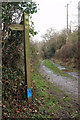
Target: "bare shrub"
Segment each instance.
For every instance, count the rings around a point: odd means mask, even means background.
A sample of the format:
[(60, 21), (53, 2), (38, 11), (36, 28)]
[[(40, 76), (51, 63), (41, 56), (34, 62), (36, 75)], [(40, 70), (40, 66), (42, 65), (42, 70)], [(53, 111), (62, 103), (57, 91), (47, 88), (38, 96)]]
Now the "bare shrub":
[(65, 45), (60, 48), (62, 49), (57, 50), (55, 54), (56, 59), (57, 58), (64, 59), (74, 58), (72, 57), (77, 58), (78, 56), (78, 43), (73, 43), (75, 44), (71, 44), (68, 46)]

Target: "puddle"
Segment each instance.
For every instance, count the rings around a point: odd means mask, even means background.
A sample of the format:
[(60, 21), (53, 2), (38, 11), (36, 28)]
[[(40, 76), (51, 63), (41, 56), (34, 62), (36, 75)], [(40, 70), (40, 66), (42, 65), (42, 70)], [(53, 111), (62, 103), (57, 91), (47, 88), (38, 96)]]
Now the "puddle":
[(56, 67), (59, 68), (61, 71), (62, 69), (65, 70), (66, 68), (59, 66)]
[(46, 72), (51, 73), (53, 72), (49, 69), (45, 67), (47, 66), (43, 66), (43, 68)]
[(62, 69), (62, 71), (69, 72), (73, 72), (70, 70), (66, 69)]
[(52, 71), (48, 70), (48, 72), (52, 73)]
[(50, 59), (50, 62), (54, 64), (57, 68), (61, 70), (65, 70), (66, 68), (59, 65), (55, 63), (53, 63)]
[(51, 62), (59, 69), (65, 72), (66, 72), (73, 77), (76, 77), (74, 78), (79, 79), (79, 76), (77, 72), (73, 72), (70, 70), (69, 70), (66, 68), (55, 63), (53, 63), (50, 59), (50, 63)]

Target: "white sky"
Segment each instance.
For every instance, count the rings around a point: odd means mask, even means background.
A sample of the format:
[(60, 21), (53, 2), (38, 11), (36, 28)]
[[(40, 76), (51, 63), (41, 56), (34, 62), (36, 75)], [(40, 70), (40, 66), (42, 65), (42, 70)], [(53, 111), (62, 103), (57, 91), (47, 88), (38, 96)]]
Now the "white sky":
[[(45, 34), (46, 30), (50, 28), (51, 27), (55, 29), (57, 30), (55, 31), (60, 31), (65, 28), (66, 28), (67, 24), (67, 17), (66, 13), (67, 14), (66, 12), (67, 8), (65, 7), (67, 4), (68, 2), (70, 5), (69, 4), (68, 9), (69, 13), (68, 11), (69, 17), (68, 16), (69, 20), (69, 27), (70, 25), (70, 21), (72, 21), (72, 30), (78, 23), (78, 4), (79, 0), (39, 0), (39, 1), (37, 0), (33, 0), (36, 1), (39, 5), (38, 7), (40, 10), (32, 16), (32, 20), (34, 21), (35, 30), (40, 32), (37, 33), (39, 34), (33, 37), (34, 42), (35, 41), (40, 41), (42, 40), (41, 35)], [(71, 3), (69, 2), (71, 1)]]

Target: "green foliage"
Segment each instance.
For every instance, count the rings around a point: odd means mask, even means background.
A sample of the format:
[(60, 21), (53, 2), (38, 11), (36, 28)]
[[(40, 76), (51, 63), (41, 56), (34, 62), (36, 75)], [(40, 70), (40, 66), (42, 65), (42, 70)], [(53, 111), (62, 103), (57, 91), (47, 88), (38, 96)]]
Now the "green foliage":
[[(8, 39), (7, 38), (5, 44), (3, 45), (3, 64), (8, 66), (9, 65), (9, 67), (13, 65), (15, 68), (16, 64), (13, 64), (17, 60), (20, 59), (20, 54), (19, 54), (19, 46), (21, 45), (22, 42), (22, 39), (19, 38), (22, 38), (20, 37), (21, 36), (21, 33), (18, 32), (16, 32), (16, 34), (13, 32), (12, 35)], [(16, 36), (16, 35), (18, 35)], [(18, 36), (18, 37), (17, 37)], [(13, 68), (13, 67), (12, 67)]]
[[(11, 96), (12, 98), (12, 96), (17, 97), (15, 96), (19, 97), (23, 97), (22, 100), (24, 98), (23, 94), (24, 92), (24, 96), (25, 95), (25, 91), (23, 87), (24, 85), (25, 87), (24, 82), (24, 75), (20, 73), (22, 72), (18, 71), (14, 71), (14, 72), (9, 68), (11, 67), (8, 68), (4, 66), (3, 65), (2, 72), (3, 77), (2, 75), (3, 86), (2, 91), (3, 97), (3, 101), (7, 99)], [(22, 90), (23, 93), (20, 93)], [(17, 93), (18, 91), (18, 95)]]
[[(25, 76), (23, 71), (21, 70), (20, 65), (21, 57), (23, 57), (23, 60), (24, 60), (24, 36), (24, 32), (20, 31), (13, 31), (9, 29), (9, 25), (11, 24), (15, 24), (20, 23), (18, 24), (23, 24), (23, 12), (25, 12), (29, 13), (30, 19), (32, 14), (37, 12), (37, 4), (34, 2), (28, 2), (30, 3), (24, 2), (3, 2), (2, 5), (2, 26), (3, 24), (2, 31), (2, 50), (3, 54), (2, 57), (3, 61), (2, 70), (2, 78), (3, 86), (2, 90), (3, 98), (3, 112), (5, 117), (9, 116), (14, 117), (12, 116), (17, 117), (17, 116), (22, 117), (26, 117), (26, 112), (30, 110), (27, 109), (28, 106), (26, 105), (26, 109), (24, 114), (24, 109), (22, 106), (23, 110), (21, 108), (22, 104), (23, 104), (24, 107), (26, 103), (27, 104), (27, 103), (25, 99), (26, 95), (25, 90)], [(34, 58), (35, 57), (37, 61), (36, 52), (36, 51), (33, 45), (31, 43), (31, 56), (33, 60)], [(31, 34), (36, 34), (34, 30), (34, 25), (31, 21), (31, 24), (33, 24), (33, 26), (30, 26), (31, 31), (32, 30)], [(23, 111), (23, 112), (20, 116), (20, 112), (21, 109)], [(22, 60), (23, 64), (22, 62), (23, 66), (24, 66), (24, 61), (23, 61)], [(6, 105), (6, 110), (5, 108)], [(24, 104), (24, 100), (25, 102)], [(22, 55), (23, 53), (23, 56)], [(18, 63), (20, 64), (17, 64)], [(29, 117), (29, 114), (28, 115)]]
[(66, 97), (65, 100), (69, 102), (72, 100), (68, 97)]
[(38, 58), (37, 51), (35, 47), (35, 44), (32, 42), (30, 42), (30, 58), (31, 56), (30, 60), (31, 58), (31, 63), (33, 66), (38, 62)]
[(60, 49), (65, 43), (66, 45), (66, 36), (62, 36), (64, 35), (62, 34), (58, 37), (57, 41), (56, 45), (57, 43), (57, 49)]
[[(17, 68), (16, 63), (16, 61), (20, 59), (21, 57), (20, 48), (23, 43), (23, 47), (24, 45), (24, 32), (20, 31), (13, 31), (9, 29), (9, 25), (14, 23), (18, 24), (17, 23), (23, 24), (23, 13), (25, 12), (29, 13), (30, 19), (32, 14), (37, 12), (37, 4), (34, 2), (3, 2), (2, 5), (2, 21), (3, 27), (2, 36), (2, 40), (3, 56), (3, 64), (6, 66), (8, 66), (12, 68), (12, 69), (16, 69)], [(34, 35), (33, 36), (38, 33), (36, 32), (35, 32), (34, 28), (34, 24), (31, 20), (30, 27), (30, 35)], [(24, 52), (24, 48), (22, 48), (23, 50)]]
[(46, 46), (44, 43), (44, 46), (42, 48), (43, 54), (44, 52), (43, 58), (45, 58), (43, 59), (48, 58), (48, 59), (54, 56), (55, 50), (54, 44), (49, 44), (45, 43), (50, 46)]
[(72, 44), (77, 43), (79, 39), (78, 40), (79, 34), (78, 36), (78, 31), (74, 31), (73, 33), (69, 34), (69, 43)]
[[(39, 70), (37, 70), (40, 64), (40, 62), (37, 62), (39, 63), (35, 65), (36, 71), (31, 73), (32, 77), (32, 81), (33, 80), (35, 84), (34, 88), (35, 96), (33, 96), (33, 100), (30, 104), (26, 102), (24, 94), (25, 94), (24, 87), (25, 89), (24, 82), (24, 76), (18, 72), (17, 71), (13, 73), (11, 70), (11, 69), (3, 67), (3, 99), (3, 119), (8, 117), (10, 119), (14, 118), (15, 119), (20, 119), (18, 118), (27, 119), (32, 119), (32, 118), (36, 120), (37, 119), (43, 119), (54, 118), (58, 117), (58, 118), (63, 116), (65, 112), (65, 116), (67, 116), (73, 118), (77, 116), (76, 107), (72, 106), (72, 102), (68, 99), (70, 99), (67, 95), (67, 99), (66, 96), (61, 90), (56, 91), (57, 88), (52, 86), (55, 85), (46, 80), (44, 80), (43, 76), (37, 72)], [(70, 113), (71, 110), (71, 114), (66, 115), (68, 114), (66, 113)], [(5, 97), (5, 101), (4, 99)], [(69, 105), (69, 109), (68, 107)]]
[[(72, 113), (75, 114), (75, 118), (77, 115), (77, 113), (75, 108), (74, 105), (72, 105), (71, 97), (70, 99), (67, 95), (67, 98), (65, 93), (63, 93), (65, 92), (55, 87), (54, 84), (51, 83), (45, 79), (45, 81), (42, 75), (36, 72), (37, 73), (33, 72), (35, 73), (32, 73), (32, 80), (33, 80), (35, 84), (36, 96), (37, 104), (39, 108), (40, 116), (41, 114), (42, 118), (52, 118), (58, 117), (58, 118), (62, 116), (65, 112), (65, 115), (69, 117), (70, 116), (71, 118)], [(36, 116), (35, 114), (35, 119), (36, 117), (39, 119), (40, 118), (41, 118), (39, 115)], [(70, 115), (69, 113), (68, 115), (66, 114), (70, 112), (68, 111), (72, 111)], [(36, 64), (37, 69), (39, 66), (39, 62), (37, 66)], [(69, 109), (68, 107), (69, 105)]]
[[(80, 61), (79, 63), (80, 59), (80, 53), (79, 55), (80, 51), (79, 47), (80, 45), (79, 38), (80, 34), (79, 36), (79, 29), (78, 31), (76, 30), (72, 32), (69, 33), (69, 44), (67, 48), (66, 44), (66, 40), (67, 38), (66, 34), (66, 30), (63, 30), (59, 33), (58, 33), (54, 31), (53, 30), (53, 34), (50, 34), (50, 31), (48, 30), (47, 34), (45, 34), (42, 36), (44, 40), (42, 44), (41, 42), (42, 47), (41, 52), (42, 50), (42, 55), (43, 59), (47, 59), (54, 58), (62, 60), (63, 63), (64, 61), (66, 65), (72, 65), (70, 66), (78, 69), (80, 68)], [(74, 62), (73, 60), (74, 58)]]
[[(60, 59), (62, 62), (66, 63), (66, 65), (72, 68), (78, 68), (76, 69), (80, 68), (80, 62), (79, 64), (80, 57), (80, 53), (79, 55), (80, 51), (79, 49), (80, 43), (79, 42), (75, 42), (71, 44), (69, 44), (68, 48), (66, 45), (61, 48), (61, 49), (56, 51), (55, 53), (55, 57), (56, 59)], [(64, 54), (63, 55), (63, 53), (64, 53)]]
[(52, 29), (49, 30), (48, 29), (46, 34), (43, 35), (45, 36), (42, 36), (45, 42), (44, 41), (42, 46), (43, 56), (44, 60), (45, 58), (49, 58), (54, 57), (54, 55), (57, 49), (59, 49), (64, 45), (66, 44), (66, 34), (64, 29), (61, 33), (58, 33), (56, 32)]
[[(8, 26), (10, 24), (20, 22), (18, 23), (22, 22), (23, 20), (23, 14), (24, 12), (28, 13), (31, 18), (31, 15), (37, 12), (37, 4), (34, 2), (3, 2), (2, 5), (2, 17), (3, 29), (3, 33), (5, 28), (9, 33), (10, 29), (9, 31)], [(30, 33), (33, 35), (37, 34), (37, 33), (34, 29), (34, 25), (32, 28), (33, 23), (32, 25), (33, 22), (31, 21)], [(21, 21), (20, 20), (21, 18)]]

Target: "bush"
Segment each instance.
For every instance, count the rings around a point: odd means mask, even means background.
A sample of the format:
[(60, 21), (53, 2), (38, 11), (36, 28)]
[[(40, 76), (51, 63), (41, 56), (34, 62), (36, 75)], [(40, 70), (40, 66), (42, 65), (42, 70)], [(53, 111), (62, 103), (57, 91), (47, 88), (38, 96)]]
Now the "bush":
[(68, 46), (64, 45), (59, 51), (55, 53), (55, 57), (58, 57), (63, 59), (64, 58), (73, 58), (73, 57), (77, 58), (78, 56), (77, 52), (78, 54), (78, 43), (73, 43), (75, 44), (72, 44)]
[(55, 58), (58, 59), (63, 60), (61, 61), (67, 62), (71, 61), (71, 62), (76, 64), (76, 67), (79, 67), (80, 65), (79, 64), (80, 56), (79, 52), (80, 54), (80, 46), (79, 48), (80, 44), (78, 41), (77, 43), (71, 44), (68, 46), (64, 45), (64, 46), (60, 48), (62, 49), (57, 50), (55, 54)]

